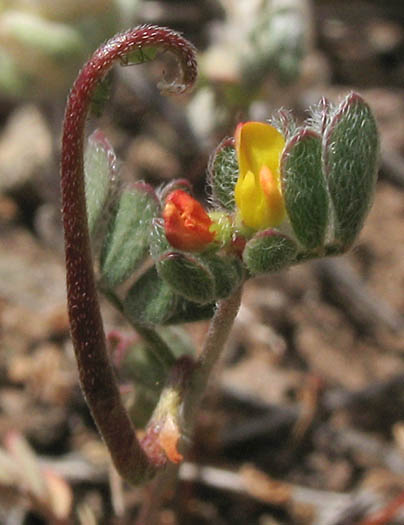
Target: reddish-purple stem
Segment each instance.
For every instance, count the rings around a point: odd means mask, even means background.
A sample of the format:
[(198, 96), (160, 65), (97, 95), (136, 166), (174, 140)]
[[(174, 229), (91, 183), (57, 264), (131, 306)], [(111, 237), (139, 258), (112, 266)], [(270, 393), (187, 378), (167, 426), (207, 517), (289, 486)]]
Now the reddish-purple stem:
[(176, 54), (182, 67), (183, 84), (177, 91), (183, 91), (194, 83), (197, 72), (194, 47), (178, 34), (168, 29), (151, 26), (141, 26), (115, 36), (99, 48), (81, 70), (74, 84), (67, 102), (63, 131), (61, 173), (62, 209), (64, 227), (68, 307), (72, 338), (77, 360), (81, 385), (86, 399), (98, 428), (108, 448), (117, 471), (130, 482), (137, 483), (152, 475), (155, 469), (153, 458), (148, 456), (139, 443), (132, 423), (122, 403), (112, 367), (107, 352), (105, 338), (96, 290), (88, 229), (84, 185), (83, 156), (85, 123), (91, 99), (98, 82), (102, 80), (117, 60), (124, 60), (129, 53), (151, 45), (168, 50)]

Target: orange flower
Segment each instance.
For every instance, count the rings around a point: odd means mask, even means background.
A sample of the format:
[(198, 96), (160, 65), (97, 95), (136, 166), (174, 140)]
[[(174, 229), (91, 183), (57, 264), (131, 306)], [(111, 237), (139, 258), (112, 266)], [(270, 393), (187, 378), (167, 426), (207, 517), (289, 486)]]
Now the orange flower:
[(186, 251), (201, 251), (215, 239), (215, 233), (209, 230), (212, 225), (212, 221), (209, 216), (200, 203), (183, 190), (175, 190), (168, 195), (163, 212), (166, 237), (170, 244), (175, 248)]

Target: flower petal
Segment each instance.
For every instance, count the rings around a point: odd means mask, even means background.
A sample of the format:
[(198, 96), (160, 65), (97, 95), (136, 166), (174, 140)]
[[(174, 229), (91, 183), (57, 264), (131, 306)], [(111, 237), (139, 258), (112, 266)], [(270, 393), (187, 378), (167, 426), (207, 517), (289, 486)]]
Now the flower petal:
[(175, 248), (186, 251), (199, 251), (203, 249), (214, 240), (215, 234), (210, 231), (212, 221), (200, 203), (183, 190), (175, 190), (167, 196), (166, 202), (163, 213), (165, 231), (167, 239), (171, 245)]
[(254, 174), (258, 174), (263, 165), (267, 166), (273, 173), (276, 178), (279, 179), (279, 163), (280, 157), (285, 145), (285, 140), (282, 134), (275, 128), (267, 123), (259, 122), (246, 122), (238, 125), (235, 133), (236, 143), (236, 148), (241, 176), (245, 175), (248, 171), (252, 171)]
[(242, 219), (245, 225), (255, 230), (259, 230), (279, 225), (285, 217), (284, 201), (280, 190), (280, 158), (285, 145), (284, 137), (271, 125), (260, 122), (249, 122), (238, 125), (235, 134), (236, 148), (239, 165), (239, 177), (235, 189), (235, 199)]
[(277, 226), (283, 221), (286, 211), (283, 197), (281, 191), (279, 182), (268, 167), (264, 164), (259, 173), (260, 185), (265, 195), (267, 201), (268, 221), (268, 225)]

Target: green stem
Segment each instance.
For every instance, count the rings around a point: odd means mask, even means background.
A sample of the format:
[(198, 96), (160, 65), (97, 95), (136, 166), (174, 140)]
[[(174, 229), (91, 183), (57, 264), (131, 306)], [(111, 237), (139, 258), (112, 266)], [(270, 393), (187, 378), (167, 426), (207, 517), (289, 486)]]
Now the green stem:
[[(212, 370), (220, 357), (224, 348), (240, 306), (242, 286), (229, 297), (219, 302), (218, 307), (210, 324), (202, 351), (187, 384), (184, 381), (184, 414), (182, 435), (191, 435), (193, 428), (194, 420), (209, 382)], [(149, 487), (148, 497), (144, 501), (135, 525), (150, 525), (155, 522), (156, 514), (161, 504), (162, 493), (161, 486), (173, 481), (178, 471), (178, 465), (169, 465), (169, 469), (158, 476)]]
[(184, 415), (184, 427), (186, 435), (190, 433), (194, 424), (194, 420), (208, 385), (211, 373), (221, 355), (224, 348), (240, 306), (242, 291), (242, 287), (240, 287), (229, 297), (220, 301), (214, 316), (210, 324), (207, 336), (201, 354), (198, 359), (187, 390), (185, 394)]

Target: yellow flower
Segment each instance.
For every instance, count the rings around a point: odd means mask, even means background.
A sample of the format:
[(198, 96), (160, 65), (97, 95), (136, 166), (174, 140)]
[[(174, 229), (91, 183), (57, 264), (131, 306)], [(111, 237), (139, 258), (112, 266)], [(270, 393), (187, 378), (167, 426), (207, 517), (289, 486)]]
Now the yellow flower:
[(235, 189), (235, 199), (241, 218), (245, 225), (255, 230), (260, 230), (279, 225), (285, 217), (285, 208), (280, 185), (280, 158), (285, 145), (285, 139), (273, 126), (260, 122), (246, 122), (238, 125), (235, 134), (236, 148), (239, 167), (239, 177)]

